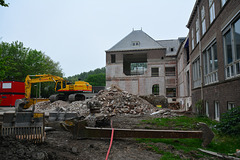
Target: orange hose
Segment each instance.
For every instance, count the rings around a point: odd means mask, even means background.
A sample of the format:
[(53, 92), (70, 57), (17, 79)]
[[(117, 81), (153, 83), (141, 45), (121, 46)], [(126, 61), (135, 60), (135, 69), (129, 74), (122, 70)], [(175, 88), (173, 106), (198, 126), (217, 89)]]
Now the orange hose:
[(112, 119), (111, 121), (111, 126), (112, 130), (110, 143), (109, 147), (105, 160), (108, 160), (108, 158), (112, 144), (113, 140), (114, 132), (114, 128), (112, 126)]

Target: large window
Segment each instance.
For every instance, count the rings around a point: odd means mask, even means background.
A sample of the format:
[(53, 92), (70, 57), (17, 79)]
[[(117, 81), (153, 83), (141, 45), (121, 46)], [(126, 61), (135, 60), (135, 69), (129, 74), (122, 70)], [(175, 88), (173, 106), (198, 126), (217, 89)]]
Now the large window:
[(208, 116), (209, 118), (209, 105), (207, 101), (206, 100), (205, 109), (207, 118)]
[(143, 75), (144, 73), (147, 69), (147, 63), (132, 63), (130, 64), (131, 68), (131, 75)]
[(200, 58), (198, 57), (193, 63), (192, 67), (192, 71), (193, 75), (192, 73), (193, 77), (193, 86), (194, 88), (199, 87), (200, 87), (201, 83), (201, 77), (200, 62)]
[(225, 72), (227, 80), (229, 78), (230, 78), (240, 75), (240, 21), (238, 16), (238, 19), (229, 25), (227, 29), (223, 32), (224, 45), (225, 63)]
[(217, 46), (215, 42), (214, 44), (209, 47), (203, 52), (204, 68), (204, 79), (205, 85), (217, 82), (218, 80), (218, 65), (217, 50)]
[(210, 23), (212, 23), (212, 22), (215, 18), (215, 7), (214, 0), (209, 0), (209, 7), (210, 19)]
[(124, 54), (123, 57), (123, 70), (124, 74), (128, 76), (141, 75), (145, 74), (147, 70), (147, 54), (141, 53), (137, 53), (139, 54)]
[(203, 5), (201, 12), (201, 22), (202, 32), (202, 36), (206, 31), (206, 27), (205, 14), (205, 9)]
[(199, 24), (199, 19), (197, 17), (196, 24), (196, 43), (198, 43), (200, 39), (200, 35)]
[(192, 40), (192, 50), (193, 50), (195, 46), (194, 41), (194, 32), (192, 28), (192, 34), (191, 32), (192, 38), (191, 36)]

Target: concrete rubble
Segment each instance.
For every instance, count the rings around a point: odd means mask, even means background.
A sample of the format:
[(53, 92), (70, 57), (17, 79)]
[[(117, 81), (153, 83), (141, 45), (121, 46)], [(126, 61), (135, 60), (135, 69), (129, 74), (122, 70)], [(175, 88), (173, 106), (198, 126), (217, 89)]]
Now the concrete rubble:
[(85, 117), (90, 114), (90, 110), (88, 106), (88, 103), (95, 102), (97, 101), (100, 105), (100, 113), (106, 115), (110, 116), (117, 115), (129, 115), (127, 114), (134, 115), (140, 115), (149, 114), (158, 111), (159, 109), (151, 104), (147, 101), (136, 95), (131, 94), (126, 91), (121, 90), (115, 86), (112, 87), (108, 88), (105, 90), (101, 90), (96, 96), (91, 99), (90, 99), (83, 101), (77, 101), (70, 103), (63, 101), (58, 101), (51, 103), (49, 101), (43, 102), (39, 102), (35, 105), (35, 109), (36, 111), (47, 112), (55, 111), (64, 112), (77, 112), (79, 117), (80, 116), (84, 116)]

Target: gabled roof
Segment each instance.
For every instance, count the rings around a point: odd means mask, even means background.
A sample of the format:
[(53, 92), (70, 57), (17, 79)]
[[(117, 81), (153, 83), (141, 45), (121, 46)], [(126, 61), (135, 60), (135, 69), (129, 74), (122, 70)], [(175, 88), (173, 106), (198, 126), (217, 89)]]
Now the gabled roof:
[(186, 39), (184, 38), (178, 38), (180, 39), (165, 40), (158, 40), (157, 42), (162, 46), (165, 48), (166, 48), (166, 56), (175, 56), (177, 53), (178, 48), (182, 40), (183, 41), (182, 39)]
[[(160, 49), (163, 48), (163, 47), (147, 34), (141, 30), (134, 30), (124, 38), (111, 48), (105, 52), (119, 51), (136, 50), (156, 49)], [(136, 42), (139, 42), (139, 45), (134, 45), (132, 44)]]

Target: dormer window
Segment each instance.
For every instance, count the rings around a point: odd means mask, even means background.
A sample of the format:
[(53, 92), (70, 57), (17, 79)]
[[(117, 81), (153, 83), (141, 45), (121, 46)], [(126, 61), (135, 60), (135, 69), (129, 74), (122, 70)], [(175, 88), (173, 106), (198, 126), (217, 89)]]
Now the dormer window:
[(133, 41), (132, 44), (132, 46), (136, 46), (134, 47), (139, 46), (140, 46), (140, 42), (138, 41)]

